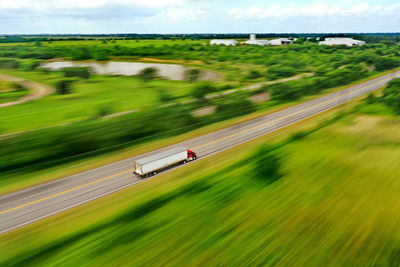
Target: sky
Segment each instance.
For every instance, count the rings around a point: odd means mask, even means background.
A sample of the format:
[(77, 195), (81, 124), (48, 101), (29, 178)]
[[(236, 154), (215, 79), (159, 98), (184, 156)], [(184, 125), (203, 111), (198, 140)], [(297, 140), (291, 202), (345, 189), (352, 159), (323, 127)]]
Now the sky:
[(0, 34), (27, 34), (50, 33), (54, 34), (133, 33), (307, 33), (316, 32), (320, 33), (377, 32), (400, 32), (400, 0), (330, 0), (326, 1), (310, 0), (275, 1), (269, 0), (0, 0)]

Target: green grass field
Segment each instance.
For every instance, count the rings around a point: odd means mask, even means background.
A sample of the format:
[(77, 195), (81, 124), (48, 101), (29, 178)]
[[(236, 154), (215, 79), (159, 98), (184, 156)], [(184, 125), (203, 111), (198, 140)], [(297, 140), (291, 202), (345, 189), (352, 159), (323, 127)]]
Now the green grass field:
[(389, 115), (369, 115), (358, 113), (346, 116), (323, 128), (290, 142), (284, 142), (274, 151), (279, 163), (280, 178), (271, 182), (256, 174), (259, 162), (252, 160), (261, 153), (257, 149), (266, 140), (262, 138), (226, 151), (223, 157), (219, 154), (163, 175), (157, 178), (23, 228), (2, 236), (0, 243), (2, 265), (9, 266), (60, 266), (83, 265), (87, 266), (110, 265), (149, 266), (205, 266), (237, 265), (280, 266), (398, 266), (400, 262), (398, 255), (400, 238), (400, 225), (399, 212), (400, 202), (398, 174), (400, 170), (400, 118)]
[[(27, 130), (65, 122), (81, 120), (96, 116), (102, 108), (108, 108), (110, 112), (115, 113), (142, 108), (157, 104), (160, 94), (160, 90), (164, 90), (170, 95), (178, 98), (187, 96), (194, 85), (187, 82), (181, 81), (156, 80), (148, 82), (144, 82), (138, 78), (130, 77), (117, 77), (95, 76), (87, 81), (81, 80), (73, 85), (73, 93), (66, 95), (58, 95), (54, 94), (39, 100), (28, 102), (23, 104), (0, 109), (0, 122), (2, 133), (6, 133)], [(4, 73), (31, 80), (53, 84), (62, 77), (60, 73), (51, 73), (46, 75), (39, 72), (31, 72), (12, 70), (1, 70)]]

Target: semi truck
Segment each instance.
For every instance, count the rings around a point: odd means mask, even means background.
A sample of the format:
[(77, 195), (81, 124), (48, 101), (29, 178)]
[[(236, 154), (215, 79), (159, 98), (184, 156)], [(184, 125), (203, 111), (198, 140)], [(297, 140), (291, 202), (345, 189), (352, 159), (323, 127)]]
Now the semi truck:
[(187, 149), (183, 147), (176, 147), (151, 155), (135, 160), (134, 165), (134, 173), (141, 178), (153, 176), (164, 169), (175, 165), (184, 164), (190, 161), (197, 159), (196, 153), (191, 150)]

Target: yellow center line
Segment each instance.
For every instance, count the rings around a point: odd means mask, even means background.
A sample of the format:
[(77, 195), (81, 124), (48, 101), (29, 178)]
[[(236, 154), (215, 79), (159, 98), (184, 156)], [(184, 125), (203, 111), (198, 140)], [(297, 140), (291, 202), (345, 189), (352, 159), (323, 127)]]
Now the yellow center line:
[(55, 197), (69, 192), (74, 191), (81, 188), (92, 185), (97, 183), (111, 178), (128, 172), (133, 171), (133, 169), (130, 169), (125, 171), (103, 178), (78, 186), (72, 188), (55, 194), (26, 203), (16, 207), (5, 210), (0, 212), (0, 215), (17, 209), (31, 205), (36, 203), (41, 202), (45, 200), (50, 199)]
[[(26, 203), (0, 212), (0, 215), (17, 209), (21, 208), (50, 199), (63, 194), (80, 189), (81, 188), (95, 184), (113, 177), (133, 171), (133, 169), (130, 169), (104, 178), (103, 178), (78, 186), (72, 188), (55, 194)], [(284, 118), (292, 116), (298, 113), (304, 112), (304, 111), (321, 105), (327, 102), (343, 97), (344, 96), (339, 96), (322, 102), (304, 109), (284, 116), (278, 118), (255, 126), (224, 137), (217, 139), (205, 144), (194, 147), (193, 150), (210, 145), (215, 143), (229, 138), (255, 129), (275, 122)], [(362, 89), (355, 90), (350, 93), (359, 92), (357, 91), (365, 90), (365, 88), (360, 88)], [(378, 81), (374, 83), (367, 86), (372, 86), (377, 84), (382, 81)]]
[[(222, 141), (241, 134), (245, 133), (264, 126), (270, 124), (288, 117), (293, 116), (297, 114), (324, 104), (324, 103), (332, 101), (343, 97), (343, 95), (341, 95), (330, 99), (326, 100), (317, 104), (292, 113), (287, 115), (282, 116), (271, 121), (266, 122), (261, 124), (259, 124), (250, 128), (247, 128), (241, 131), (234, 133), (230, 135), (219, 138), (202, 145), (197, 146), (192, 148), (194, 150)], [(357, 90), (352, 91), (349, 93), (354, 93), (363, 90), (365, 90), (365, 87)], [(382, 81), (378, 81), (369, 85), (367, 86), (372, 86), (377, 84), (381, 82)], [(348, 89), (343, 89), (346, 90)]]

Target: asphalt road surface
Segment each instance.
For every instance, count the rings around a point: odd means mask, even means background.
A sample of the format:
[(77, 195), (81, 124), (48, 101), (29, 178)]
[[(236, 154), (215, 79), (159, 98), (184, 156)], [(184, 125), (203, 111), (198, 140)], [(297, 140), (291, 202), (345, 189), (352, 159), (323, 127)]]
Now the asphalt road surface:
[[(133, 174), (133, 159), (145, 156), (141, 155), (137, 157), (127, 159), (41, 185), (0, 197), (0, 233), (6, 232), (92, 200), (143, 181)], [(259, 118), (177, 144), (173, 146), (184, 146), (195, 151), (200, 159), (228, 148), (250, 140), (310, 117), (384, 86), (387, 82), (396, 77), (400, 77), (400, 71), (392, 73), (363, 83), (338, 92), (327, 95)], [(160, 150), (171, 148), (172, 146)]]

